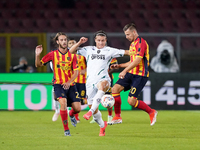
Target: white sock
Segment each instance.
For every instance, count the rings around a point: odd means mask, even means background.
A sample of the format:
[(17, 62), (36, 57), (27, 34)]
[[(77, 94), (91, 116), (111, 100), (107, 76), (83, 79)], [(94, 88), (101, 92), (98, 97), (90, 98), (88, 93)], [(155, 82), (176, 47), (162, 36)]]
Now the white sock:
[(98, 90), (95, 96), (94, 95), (92, 106), (90, 110), (92, 113), (93, 114), (98, 107), (101, 101), (102, 96), (106, 93), (105, 92), (101, 90)]
[(104, 121), (103, 121), (101, 112), (98, 110), (99, 111), (95, 114), (93, 114), (93, 119), (96, 120), (94, 121), (98, 123), (101, 128), (105, 127), (104, 126)]
[(60, 113), (60, 105), (58, 101), (54, 100), (55, 111), (57, 114)]

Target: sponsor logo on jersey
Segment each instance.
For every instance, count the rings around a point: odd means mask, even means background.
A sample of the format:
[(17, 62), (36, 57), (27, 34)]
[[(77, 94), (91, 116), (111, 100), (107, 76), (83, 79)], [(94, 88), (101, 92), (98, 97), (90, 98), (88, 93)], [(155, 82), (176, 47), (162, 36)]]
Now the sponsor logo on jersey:
[(130, 55), (135, 55), (136, 53), (135, 49), (131, 49), (129, 52)]
[(92, 54), (91, 58), (92, 60), (95, 59), (100, 59), (105, 60), (105, 55)]

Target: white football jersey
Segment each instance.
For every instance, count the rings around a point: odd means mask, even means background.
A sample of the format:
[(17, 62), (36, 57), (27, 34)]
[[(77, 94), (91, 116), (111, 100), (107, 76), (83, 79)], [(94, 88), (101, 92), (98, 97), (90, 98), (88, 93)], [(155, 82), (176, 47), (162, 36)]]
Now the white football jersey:
[(120, 57), (124, 56), (125, 51), (123, 50), (118, 49), (106, 46), (104, 48), (100, 49), (99, 49), (95, 46), (85, 46), (87, 47), (78, 48), (77, 54), (84, 56), (86, 58), (87, 68), (87, 83), (97, 83), (105, 78), (109, 78), (108, 70), (109, 68), (110, 63), (113, 58)]

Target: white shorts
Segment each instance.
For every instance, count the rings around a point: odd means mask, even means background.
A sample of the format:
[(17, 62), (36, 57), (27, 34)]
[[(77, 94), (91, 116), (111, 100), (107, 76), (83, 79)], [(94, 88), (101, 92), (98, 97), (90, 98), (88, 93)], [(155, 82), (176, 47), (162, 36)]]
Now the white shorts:
[(95, 96), (98, 90), (97, 86), (99, 82), (104, 81), (104, 80), (108, 81), (109, 85), (108, 91), (111, 85), (110, 78), (108, 79), (104, 78), (106, 79), (103, 79), (98, 82), (94, 84), (90, 83), (92, 84), (88, 83), (86, 83), (86, 87), (87, 101), (88, 105), (92, 105), (94, 96)]

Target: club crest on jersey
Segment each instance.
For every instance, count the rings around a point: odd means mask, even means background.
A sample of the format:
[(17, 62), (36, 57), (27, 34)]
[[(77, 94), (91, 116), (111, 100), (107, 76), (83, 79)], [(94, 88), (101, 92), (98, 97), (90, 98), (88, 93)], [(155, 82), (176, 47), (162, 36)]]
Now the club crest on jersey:
[(102, 50), (97, 50), (98, 55), (101, 51)]

